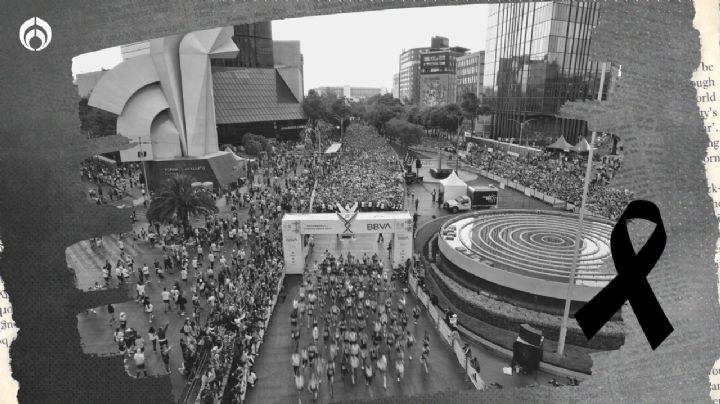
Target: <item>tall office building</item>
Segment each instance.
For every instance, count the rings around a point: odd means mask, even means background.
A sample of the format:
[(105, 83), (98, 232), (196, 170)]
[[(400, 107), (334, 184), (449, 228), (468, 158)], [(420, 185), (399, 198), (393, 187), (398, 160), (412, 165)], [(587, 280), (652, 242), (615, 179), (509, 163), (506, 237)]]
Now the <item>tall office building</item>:
[(225, 68), (274, 68), (274, 63), (272, 30), (272, 26), (270, 21), (247, 24), (235, 25), (233, 28), (234, 34), (232, 38), (239, 50), (235, 58), (227, 59), (211, 59), (211, 65), (214, 71), (221, 71)]
[(403, 103), (410, 104), (418, 104), (420, 97), (420, 55), (427, 52), (431, 49), (426, 47), (424, 48), (415, 48), (404, 51), (400, 54), (399, 61), (399, 98)]
[(393, 98), (397, 98), (398, 99), (400, 98), (399, 93), (399, 73), (395, 73), (393, 76), (393, 83), (392, 92)]
[[(489, 13), (483, 84), (485, 94), (495, 113), (491, 138), (518, 138), (520, 129), (519, 123), (532, 119), (523, 130), (523, 139), (533, 139), (543, 142), (551, 141), (562, 135), (572, 144), (588, 134), (587, 122), (557, 117), (560, 108), (566, 101), (571, 100), (596, 98), (601, 80), (601, 63), (591, 60), (589, 54), (592, 30), (599, 20), (601, 3), (561, 0), (552, 2), (524, 3), (512, 3), (492, 5)], [(604, 89), (611, 88), (612, 67), (607, 62)], [(607, 91), (603, 91), (603, 99), (607, 98)]]
[(484, 50), (457, 57), (456, 87), (457, 85), (456, 96), (456, 103), (462, 102), (463, 96), (467, 93), (473, 93), (482, 102), (483, 96), (482, 87), (483, 83), (484, 63)]
[(465, 54), (469, 49), (461, 47), (450, 47), (448, 38), (441, 37), (433, 37), (431, 41), (431, 47), (427, 52), (420, 54), (420, 90), (419, 105), (425, 107), (439, 106), (456, 102), (456, 82), (457, 58)]

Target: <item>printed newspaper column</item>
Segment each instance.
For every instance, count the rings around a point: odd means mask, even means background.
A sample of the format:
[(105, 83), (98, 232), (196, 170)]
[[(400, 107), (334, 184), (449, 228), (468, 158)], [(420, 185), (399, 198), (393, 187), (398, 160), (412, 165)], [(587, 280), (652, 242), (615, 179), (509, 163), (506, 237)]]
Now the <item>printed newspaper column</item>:
[[(12, 307), (7, 293), (4, 288), (4, 284), (0, 278), (0, 376), (0, 389), (4, 398), (17, 397), (19, 385), (11, 376), (11, 363), (9, 353), (10, 345), (17, 335), (17, 329), (12, 318)], [(2, 245), (0, 241), (0, 253), (2, 253)]]
[(720, 359), (715, 362), (710, 374), (709, 379), (711, 388), (710, 391), (710, 397), (712, 401), (712, 404), (720, 404)]
[[(713, 200), (716, 217), (720, 215), (720, 163), (720, 111), (720, 104), (717, 99), (716, 83), (720, 78), (720, 32), (718, 28), (718, 21), (720, 21), (720, 11), (715, 0), (698, 0), (693, 3), (696, 12), (693, 24), (700, 34), (701, 50), (701, 62), (692, 79), (696, 89), (698, 109), (708, 136), (707, 154), (704, 162), (708, 181), (709, 194)], [(720, 359), (715, 362), (709, 376), (710, 382), (710, 396), (714, 404), (720, 404)], [(720, 239), (716, 244), (716, 266), (720, 263)], [(720, 278), (720, 264), (717, 269)], [(720, 293), (720, 282), (718, 286)]]

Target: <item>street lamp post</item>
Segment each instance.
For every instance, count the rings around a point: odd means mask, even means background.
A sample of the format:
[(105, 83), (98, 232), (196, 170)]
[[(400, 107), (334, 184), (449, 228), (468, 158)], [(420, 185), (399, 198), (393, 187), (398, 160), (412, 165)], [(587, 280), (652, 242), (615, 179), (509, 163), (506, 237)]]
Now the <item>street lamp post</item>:
[(517, 120), (513, 119), (509, 119), (507, 120), (515, 122), (520, 125), (519, 142), (518, 144), (521, 145), (522, 139), (522, 135), (524, 128), (529, 122), (537, 120), (535, 119), (528, 119), (521, 122)]
[[(586, 202), (589, 186), (593, 155), (593, 147), (596, 137), (596, 133), (594, 130), (592, 133), (584, 182), (581, 203), (580, 207), (578, 228), (576, 232), (575, 243), (573, 250), (573, 259), (566, 296), (563, 316), (558, 343), (558, 354), (563, 357), (564, 353), (570, 308), (578, 263), (578, 258), (582, 233), (584, 216)], [(606, 67), (606, 63), (602, 62), (602, 68), (601, 79), (597, 98), (598, 102), (602, 100), (603, 87)]]
[(333, 114), (333, 117), (337, 119), (339, 121), (340, 125), (340, 142), (342, 142), (342, 139), (344, 135), (344, 120), (347, 118), (343, 117), (342, 117), (338, 114)]
[(456, 141), (456, 147), (459, 143), (461, 126), (459, 125), (462, 118), (462, 117), (463, 116), (459, 115), (457, 117), (457, 122)]
[(140, 149), (139, 155), (143, 169), (143, 173), (144, 179), (143, 183), (145, 191), (145, 199), (148, 199), (150, 195), (148, 185), (148, 178), (146, 170), (145, 159), (145, 153), (143, 150), (143, 144), (152, 144), (155, 142), (143, 142), (142, 137), (138, 137), (138, 141)]

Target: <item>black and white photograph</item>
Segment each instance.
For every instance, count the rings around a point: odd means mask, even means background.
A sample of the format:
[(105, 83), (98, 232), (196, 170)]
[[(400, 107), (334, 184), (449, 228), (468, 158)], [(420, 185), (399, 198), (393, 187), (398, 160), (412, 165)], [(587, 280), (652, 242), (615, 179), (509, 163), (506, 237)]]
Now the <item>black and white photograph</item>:
[[(555, 0), (546, 2), (495, 3), (313, 2), (164, 2), (103, 4), (108, 13), (64, 11), (62, 23), (38, 5), (22, 27), (14, 50), (39, 63), (45, 55), (65, 63), (26, 68), (55, 70), (50, 87), (26, 86), (46, 112), (35, 118), (8, 115), (0, 150), (0, 254), (2, 342), (11, 373), (0, 402), (156, 403), (203, 404), (557, 402), (695, 402), (720, 400), (720, 358), (715, 330), (720, 324), (717, 278), (714, 168), (717, 158), (714, 55), (706, 56), (705, 42), (717, 40), (717, 27), (698, 36), (698, 4), (666, 3), (627, 6), (600, 1)], [(88, 36), (107, 24), (104, 34), (72, 44), (86, 18)], [(30, 133), (39, 124), (38, 136), (13, 137), (9, 132)], [(675, 38), (662, 53), (660, 34)], [(671, 22), (676, 9), (687, 27)], [(2, 97), (26, 97), (20, 90)], [(687, 387), (673, 392), (673, 380)], [(63, 96), (43, 94), (60, 88)]]

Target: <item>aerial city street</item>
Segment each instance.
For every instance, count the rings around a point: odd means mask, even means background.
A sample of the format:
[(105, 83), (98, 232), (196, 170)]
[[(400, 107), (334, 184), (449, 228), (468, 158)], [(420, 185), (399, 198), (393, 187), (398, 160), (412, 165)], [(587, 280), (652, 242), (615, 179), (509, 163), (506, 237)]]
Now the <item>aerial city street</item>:
[[(117, 358), (117, 366), (142, 387), (145, 379), (168, 378), (177, 403), (322, 403), (388, 399), (411, 403), (414, 397), (441, 394), (445, 402), (456, 402), (464, 391), (535, 386), (575, 386), (590, 378), (593, 353), (618, 349), (625, 341), (623, 318), (618, 313), (589, 341), (573, 315), (617, 274), (609, 251), (612, 226), (634, 196), (633, 191), (615, 186), (613, 180), (623, 164), (623, 143), (619, 134), (590, 131), (586, 121), (561, 116), (560, 107), (573, 100), (609, 101), (622, 75), (620, 64), (590, 59), (590, 29), (602, 13), (601, 3), (555, 2), (448, 7), (323, 16), (228, 26), (151, 39), (76, 57), (73, 72), (78, 93), (81, 128), (89, 139), (120, 135), (130, 140), (126, 149), (90, 156), (78, 167), (88, 202), (122, 211), (133, 231), (98, 236), (66, 246), (66, 259), (80, 291), (121, 290), (128, 299), (76, 314), (83, 354)], [(367, 27), (411, 12), (428, 20), (400, 35), (368, 32)], [(432, 19), (464, 15), (475, 20), (472, 29), (457, 23), (435, 26)], [(345, 25), (345, 38), (322, 40)]]

